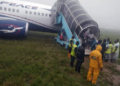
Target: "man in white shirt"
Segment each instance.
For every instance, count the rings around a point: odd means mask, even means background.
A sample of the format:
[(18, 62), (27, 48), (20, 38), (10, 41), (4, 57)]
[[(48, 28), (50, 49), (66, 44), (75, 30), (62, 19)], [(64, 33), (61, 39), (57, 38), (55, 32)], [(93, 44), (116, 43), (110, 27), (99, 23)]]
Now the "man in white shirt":
[(90, 30), (89, 28), (85, 31), (84, 36), (84, 40), (86, 40)]
[(110, 61), (115, 62), (113, 61), (118, 60), (119, 54), (119, 39), (117, 39), (113, 47), (112, 56), (112, 60)]
[(88, 47), (89, 48), (92, 43), (92, 42), (94, 39), (94, 35), (90, 30), (90, 32), (87, 37), (87, 41)]

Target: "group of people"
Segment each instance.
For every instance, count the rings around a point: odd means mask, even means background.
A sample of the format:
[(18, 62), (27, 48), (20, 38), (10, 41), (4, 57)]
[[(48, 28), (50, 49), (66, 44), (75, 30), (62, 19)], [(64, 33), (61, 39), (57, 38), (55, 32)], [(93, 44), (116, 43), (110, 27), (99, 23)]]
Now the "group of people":
[(116, 62), (114, 61), (118, 60), (119, 54), (119, 39), (116, 39), (113, 45), (112, 42), (111, 43), (110, 38), (106, 39), (108, 40), (104, 39), (102, 44), (102, 40), (99, 40), (98, 43), (99, 44), (102, 46), (102, 51), (101, 52), (102, 56), (102, 60), (104, 60), (106, 62), (111, 61), (112, 62)]
[[(93, 49), (89, 56), (90, 61), (88, 74), (87, 77), (87, 81), (92, 81), (92, 84), (96, 84), (97, 78), (101, 69), (102, 72), (103, 65), (102, 60), (105, 60), (105, 62), (109, 62), (108, 61), (110, 58), (112, 63), (113, 62), (118, 59), (119, 46), (119, 42), (118, 38), (117, 41), (116, 39), (114, 45), (110, 44), (112, 43), (108, 37), (107, 41), (105, 38), (102, 44), (102, 40), (99, 40), (98, 43), (96, 43), (94, 51)], [(78, 47), (79, 43), (78, 40), (75, 45), (73, 40), (74, 38), (74, 37), (73, 35), (69, 42), (68, 57), (71, 58), (70, 65), (72, 68), (73, 66), (73, 64), (76, 58), (77, 61), (75, 67), (75, 72), (76, 70), (79, 74), (80, 73), (80, 69), (82, 64), (84, 61), (85, 49), (86, 45), (83, 41), (82, 46)]]
[(77, 59), (76, 68), (75, 66), (75, 71), (79, 71), (77, 72), (80, 73), (80, 68), (83, 62), (84, 62), (85, 49), (85, 45), (86, 44), (82, 43), (82, 46), (78, 47), (79, 43), (78, 40), (75, 45), (73, 40), (74, 38), (74, 37), (73, 35), (69, 42), (69, 46), (68, 57), (70, 58), (71, 56), (70, 66), (73, 67), (73, 62), (74, 64), (75, 59)]
[(91, 47), (92, 42), (94, 39), (94, 35), (90, 29), (89, 27), (88, 30), (87, 28), (83, 35), (83, 40), (87, 46), (86, 46), (89, 50), (90, 45)]

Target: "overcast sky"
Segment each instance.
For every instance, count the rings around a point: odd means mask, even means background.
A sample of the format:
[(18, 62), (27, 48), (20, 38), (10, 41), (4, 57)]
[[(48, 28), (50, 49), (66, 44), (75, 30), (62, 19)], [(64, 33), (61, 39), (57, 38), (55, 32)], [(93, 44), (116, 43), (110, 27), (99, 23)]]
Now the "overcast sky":
[[(105, 28), (108, 29), (120, 29), (120, 0), (79, 0), (81, 4), (93, 19), (98, 23), (99, 27)], [(58, 0), (23, 0), (25, 1), (29, 1), (42, 4), (51, 6)]]

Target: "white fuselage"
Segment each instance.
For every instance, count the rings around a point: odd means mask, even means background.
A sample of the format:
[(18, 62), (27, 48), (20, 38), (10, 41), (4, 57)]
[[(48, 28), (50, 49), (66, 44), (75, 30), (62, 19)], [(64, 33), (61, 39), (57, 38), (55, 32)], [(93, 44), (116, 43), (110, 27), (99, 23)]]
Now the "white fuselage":
[(49, 6), (47, 6), (35, 3), (23, 1), (17, 0), (0, 0), (0, 17), (19, 19), (33, 24), (41, 26), (47, 28), (55, 30), (56, 29), (51, 23), (51, 7)]

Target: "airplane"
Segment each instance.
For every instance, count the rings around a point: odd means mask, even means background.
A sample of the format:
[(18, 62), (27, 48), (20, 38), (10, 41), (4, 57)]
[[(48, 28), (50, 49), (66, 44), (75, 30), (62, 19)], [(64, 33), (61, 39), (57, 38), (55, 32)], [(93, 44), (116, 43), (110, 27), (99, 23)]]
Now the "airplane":
[[(0, 0), (0, 37), (23, 37), (27, 36), (28, 30), (35, 31), (42, 31), (47, 32), (58, 33), (58, 36), (55, 38), (56, 42), (60, 43), (62, 45), (67, 49), (69, 44), (69, 41), (72, 36), (75, 36), (74, 44), (78, 40), (80, 44), (78, 45), (80, 46), (84, 40), (83, 37), (84, 34), (87, 30), (88, 28), (94, 35), (94, 39), (91, 45), (91, 47), (95, 45), (93, 44), (96, 44), (97, 40), (98, 39), (100, 35), (100, 31), (98, 25), (89, 15), (80, 4), (78, 0), (57, 0), (53, 6), (48, 6), (36, 3), (26, 1), (16, 0)], [(60, 37), (61, 33), (63, 34), (64, 38), (64, 40), (60, 40)], [(90, 50), (89, 48), (88, 52)]]
[(59, 28), (55, 26), (52, 25), (51, 20), (51, 8), (53, 7), (49, 6), (48, 6), (40, 4), (30, 2), (26, 1), (14, 0), (0, 0), (0, 36), (3, 37), (1, 36), (17, 37), (22, 37), (27, 35), (28, 30), (37, 31), (53, 32), (54, 33), (58, 32)]

